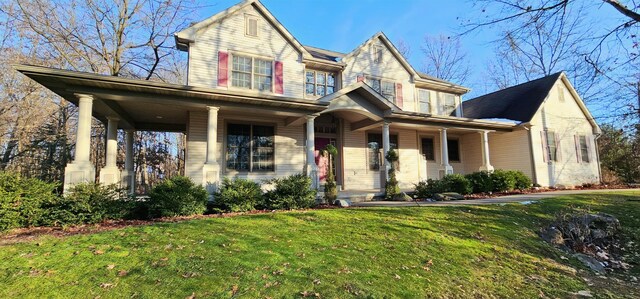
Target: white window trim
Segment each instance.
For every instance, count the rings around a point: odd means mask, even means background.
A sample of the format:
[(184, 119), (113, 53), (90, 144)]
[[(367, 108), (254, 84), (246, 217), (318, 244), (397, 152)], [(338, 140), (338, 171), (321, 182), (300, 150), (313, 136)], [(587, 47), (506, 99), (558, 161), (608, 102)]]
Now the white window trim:
[(376, 64), (381, 64), (383, 60), (384, 54), (384, 47), (380, 45), (372, 44), (371, 49), (371, 54), (373, 58), (373, 62)]
[(372, 80), (376, 80), (380, 81), (380, 90), (379, 94), (384, 97), (382, 93), (382, 85), (383, 81), (387, 83), (393, 84), (394, 88), (394, 98), (390, 100), (391, 99), (386, 99), (390, 101), (392, 101), (395, 105), (396, 103), (397, 95), (396, 90), (397, 82), (394, 80), (377, 76), (364, 74), (365, 82), (368, 85), (373, 89), (375, 90), (372, 85), (370, 81)]
[[(275, 87), (275, 59), (272, 57), (263, 56), (237, 51), (228, 50), (229, 56), (227, 75), (228, 81), (228, 88), (232, 90), (245, 91), (249, 91), (261, 93), (274, 93)], [(251, 87), (249, 88), (238, 87), (233, 85), (233, 56), (239, 56), (251, 58), (252, 63), (251, 70)], [(254, 68), (256, 59), (268, 61), (271, 61), (271, 85), (270, 90), (259, 90), (254, 88), (255, 79), (254, 78), (255, 74), (255, 70)]]
[[(317, 80), (317, 73), (324, 73), (325, 75), (325, 96), (330, 94), (331, 93), (327, 93), (327, 89), (326, 89), (329, 85), (328, 86), (327, 81), (328, 75), (332, 74), (334, 77), (334, 83), (333, 87), (334, 89), (333, 93), (335, 93), (338, 89), (338, 74), (335, 72), (318, 70), (310, 69), (305, 69), (304, 73), (303, 82), (303, 93), (305, 98), (310, 98), (314, 99), (318, 98), (323, 97), (316, 94)], [(306, 89), (306, 76), (307, 72), (314, 72), (314, 93), (313, 95), (309, 94), (307, 94)]]
[[(249, 14), (245, 14), (245, 20), (244, 27), (245, 36), (253, 38), (257, 38), (260, 36), (259, 31), (259, 23), (260, 21), (258, 17), (254, 15)], [(255, 20), (256, 22), (256, 35), (253, 35), (249, 34), (249, 21), (251, 20)]]
[[(578, 145), (577, 145), (579, 152), (580, 157), (579, 162), (579, 164), (589, 164), (592, 162), (591, 151), (592, 151), (591, 146), (591, 142), (588, 134), (577, 134), (578, 138)], [(581, 140), (579, 140), (583, 137), (585, 138), (585, 142), (587, 153), (587, 160), (589, 161), (584, 161), (584, 156), (582, 155), (582, 151)]]
[[(433, 103), (433, 98), (431, 92), (431, 90), (423, 88), (415, 88), (416, 92), (415, 91), (416, 101), (416, 105), (417, 109), (416, 110), (421, 113), (434, 114)], [(425, 112), (421, 111), (420, 91), (426, 91), (429, 96), (429, 101), (428, 99), (429, 107), (429, 112)]]

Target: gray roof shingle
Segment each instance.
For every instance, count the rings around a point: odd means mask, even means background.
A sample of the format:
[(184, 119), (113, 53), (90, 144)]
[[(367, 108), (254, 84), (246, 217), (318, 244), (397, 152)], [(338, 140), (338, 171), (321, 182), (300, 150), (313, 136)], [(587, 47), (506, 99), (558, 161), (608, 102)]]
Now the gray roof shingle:
[(500, 90), (472, 99), (462, 102), (464, 116), (468, 118), (483, 119), (506, 119), (524, 122), (529, 122), (538, 110), (540, 106), (545, 99), (555, 83), (559, 79), (562, 72), (558, 72), (541, 78)]

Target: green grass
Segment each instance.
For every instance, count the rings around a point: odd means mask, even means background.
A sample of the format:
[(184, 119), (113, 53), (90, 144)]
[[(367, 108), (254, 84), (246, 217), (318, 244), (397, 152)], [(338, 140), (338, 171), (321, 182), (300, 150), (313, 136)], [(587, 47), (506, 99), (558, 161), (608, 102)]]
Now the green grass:
[[(401, 297), (405, 298), (444, 297), (497, 297), (506, 298), (571, 297), (574, 292), (588, 290), (598, 297), (638, 296), (640, 286), (622, 281), (632, 276), (640, 276), (640, 192), (558, 197), (529, 205), (518, 204), (456, 207), (341, 209), (275, 213), (224, 218), (212, 218), (125, 228), (91, 234), (62, 237), (43, 237), (22, 243), (0, 246), (0, 298), (24, 297), (121, 298), (184, 298), (193, 294), (197, 297), (296, 298), (304, 292), (326, 298), (365, 297)], [(634, 265), (630, 272), (613, 276), (623, 279), (598, 279), (572, 258), (563, 259), (567, 254), (544, 243), (536, 234), (539, 228), (549, 222), (554, 214), (569, 209), (587, 209), (611, 213), (621, 220), (626, 240), (637, 245), (627, 247), (627, 262)]]

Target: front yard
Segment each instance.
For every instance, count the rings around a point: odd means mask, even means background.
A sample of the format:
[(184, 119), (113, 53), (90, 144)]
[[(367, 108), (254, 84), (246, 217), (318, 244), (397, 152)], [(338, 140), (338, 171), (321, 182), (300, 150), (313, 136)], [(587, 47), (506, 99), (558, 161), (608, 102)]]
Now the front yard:
[[(91, 234), (62, 237), (42, 237), (20, 243), (0, 246), (0, 297), (144, 298), (227, 297), (263, 298), (268, 297), (402, 297), (406, 298), (443, 297), (487, 297), (518, 298), (577, 297), (578, 291), (589, 291), (596, 297), (640, 297), (640, 286), (632, 277), (640, 277), (640, 192), (629, 192), (558, 197), (527, 205), (517, 204), (453, 207), (340, 209), (287, 212), (204, 219), (130, 227)], [(596, 276), (569, 255), (546, 244), (536, 235), (539, 228), (548, 223), (556, 213), (568, 209), (587, 209), (609, 213), (619, 218), (623, 228), (626, 246), (626, 261), (633, 268), (625, 273), (612, 274), (605, 278)]]

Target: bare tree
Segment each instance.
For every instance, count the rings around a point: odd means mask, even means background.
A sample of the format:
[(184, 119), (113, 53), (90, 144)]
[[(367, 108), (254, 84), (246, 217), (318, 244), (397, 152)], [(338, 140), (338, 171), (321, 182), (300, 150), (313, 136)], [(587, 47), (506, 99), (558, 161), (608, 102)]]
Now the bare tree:
[[(499, 29), (503, 37), (495, 41), (498, 45), (497, 58), (491, 69), (494, 79), (519, 81), (524, 74), (544, 75), (550, 72), (565, 70), (584, 99), (594, 107), (598, 118), (602, 121), (624, 121), (630, 117), (635, 118), (640, 105), (637, 101), (638, 93), (637, 85), (640, 74), (637, 67), (640, 54), (637, 41), (640, 17), (640, 8), (635, 1), (626, 1), (630, 6), (616, 0), (587, 1), (576, 0), (480, 0), (473, 3), (477, 8), (473, 16), (463, 22), (463, 35), (488, 27)], [(603, 26), (601, 20), (594, 17), (593, 11), (608, 10), (618, 12), (609, 15), (615, 24), (611, 27)], [(533, 37), (542, 37), (537, 42)], [(505, 60), (507, 64), (501, 64)]]
[(460, 39), (455, 37), (449, 37), (442, 35), (437, 36), (425, 36), (423, 43), (421, 48), (424, 56), (424, 60), (423, 71), (438, 78), (454, 82), (458, 84), (464, 84), (468, 79), (470, 72), (470, 63), (467, 58), (467, 54), (463, 49)]
[[(109, 1), (87, 0), (30, 0), (20, 1), (0, 0), (0, 26), (6, 29), (0, 36), (3, 54), (0, 58), (0, 78), (4, 83), (0, 91), (0, 167), (22, 172), (26, 175), (41, 177), (52, 180), (61, 180), (64, 167), (73, 150), (76, 108), (7, 67), (13, 63), (26, 63), (117, 76), (182, 83), (186, 63), (184, 55), (174, 49), (173, 34), (189, 24), (197, 8), (195, 0), (121, 0)], [(180, 138), (165, 138), (168, 134), (141, 132), (150, 143), (144, 143), (143, 153), (154, 155), (154, 172), (163, 171), (163, 175), (150, 175), (159, 178), (173, 174), (175, 168), (178, 150), (166, 151), (172, 140)], [(92, 160), (98, 170), (104, 162), (104, 127), (95, 120), (92, 132)], [(138, 168), (142, 172), (147, 172), (151, 168)]]
[(397, 49), (404, 58), (408, 60), (411, 54), (411, 46), (403, 39), (399, 39), (396, 43), (396, 47)]

